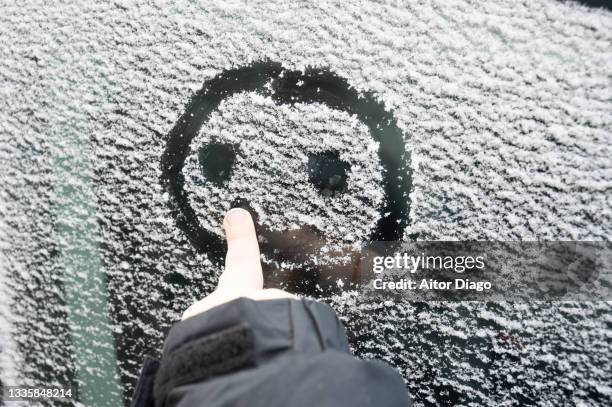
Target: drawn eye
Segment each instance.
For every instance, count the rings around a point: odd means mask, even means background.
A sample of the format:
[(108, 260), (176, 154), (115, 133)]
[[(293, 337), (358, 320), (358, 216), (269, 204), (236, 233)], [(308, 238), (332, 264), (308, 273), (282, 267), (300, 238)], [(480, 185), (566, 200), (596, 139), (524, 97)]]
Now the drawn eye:
[(309, 154), (308, 161), (308, 172), (309, 180), (323, 196), (329, 197), (336, 196), (345, 192), (347, 185), (347, 179), (350, 165), (339, 158), (338, 152), (334, 151), (327, 151), (327, 152), (316, 154)]
[(228, 144), (210, 144), (201, 148), (198, 153), (198, 162), (203, 175), (206, 180), (218, 186), (222, 185), (229, 180), (232, 174), (232, 170), (236, 156), (235, 147)]

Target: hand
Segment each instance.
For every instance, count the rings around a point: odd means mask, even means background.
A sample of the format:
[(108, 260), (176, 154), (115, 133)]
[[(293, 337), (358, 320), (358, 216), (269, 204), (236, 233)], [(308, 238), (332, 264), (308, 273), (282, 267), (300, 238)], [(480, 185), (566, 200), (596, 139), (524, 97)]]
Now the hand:
[(228, 248), (225, 261), (225, 269), (219, 279), (218, 286), (212, 294), (193, 304), (184, 312), (182, 319), (185, 319), (237, 298), (245, 297), (257, 300), (262, 300), (282, 298), (297, 298), (297, 296), (278, 289), (263, 289), (263, 277), (258, 243), (252, 218), (249, 212), (240, 208), (234, 208), (227, 212), (223, 223), (227, 240)]

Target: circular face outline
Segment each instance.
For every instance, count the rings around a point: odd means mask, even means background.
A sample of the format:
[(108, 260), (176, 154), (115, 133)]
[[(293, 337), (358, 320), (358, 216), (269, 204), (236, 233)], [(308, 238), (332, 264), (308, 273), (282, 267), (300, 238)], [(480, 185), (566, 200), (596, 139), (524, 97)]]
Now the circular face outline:
[[(319, 103), (355, 116), (368, 127), (369, 133), (379, 144), (379, 156), (384, 172), (384, 206), (375, 230), (371, 234), (369, 242), (401, 240), (409, 220), (409, 195), (411, 184), (409, 156), (405, 149), (402, 133), (393, 114), (385, 110), (384, 105), (369, 92), (359, 92), (350, 86), (346, 80), (329, 70), (320, 68), (308, 68), (303, 71), (285, 70), (280, 63), (261, 61), (245, 66), (226, 70), (204, 83), (203, 88), (196, 93), (177, 122), (168, 134), (166, 147), (161, 160), (161, 183), (171, 197), (170, 206), (178, 226), (187, 236), (192, 245), (199, 251), (219, 260), (223, 258), (226, 248), (225, 241), (202, 227), (184, 189), (183, 166), (188, 155), (191, 142), (203, 125), (224, 99), (241, 92), (255, 92), (271, 97), (276, 104)], [(295, 253), (286, 253), (263, 240), (261, 252), (275, 260), (295, 259)], [(267, 231), (257, 228), (260, 234), (266, 235)], [(301, 243), (298, 250), (307, 250)]]

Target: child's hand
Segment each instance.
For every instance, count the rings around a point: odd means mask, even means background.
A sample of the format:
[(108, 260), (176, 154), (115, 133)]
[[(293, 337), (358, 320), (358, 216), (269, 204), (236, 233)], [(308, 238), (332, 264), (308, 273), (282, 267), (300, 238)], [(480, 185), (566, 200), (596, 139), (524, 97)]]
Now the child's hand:
[(297, 298), (296, 296), (279, 289), (263, 289), (263, 277), (258, 243), (252, 218), (249, 212), (240, 208), (234, 208), (227, 212), (224, 221), (224, 227), (226, 235), (228, 248), (225, 263), (225, 269), (220, 277), (217, 289), (207, 297), (193, 304), (184, 312), (182, 319), (185, 319), (239, 297), (245, 297), (257, 300), (284, 298)]

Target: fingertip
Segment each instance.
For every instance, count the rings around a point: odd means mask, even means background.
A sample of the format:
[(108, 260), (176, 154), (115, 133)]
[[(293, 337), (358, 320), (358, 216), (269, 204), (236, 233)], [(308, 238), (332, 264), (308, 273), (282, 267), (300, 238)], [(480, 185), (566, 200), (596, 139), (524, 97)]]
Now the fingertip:
[(253, 219), (249, 212), (242, 208), (238, 207), (229, 210), (226, 214), (223, 222), (227, 240), (238, 237), (243, 237), (255, 234)]
[(226, 213), (225, 218), (225, 222), (230, 226), (235, 226), (239, 225), (245, 221), (251, 215), (246, 210), (240, 207), (236, 207), (231, 209)]

